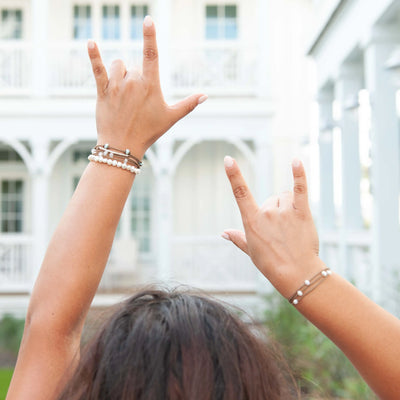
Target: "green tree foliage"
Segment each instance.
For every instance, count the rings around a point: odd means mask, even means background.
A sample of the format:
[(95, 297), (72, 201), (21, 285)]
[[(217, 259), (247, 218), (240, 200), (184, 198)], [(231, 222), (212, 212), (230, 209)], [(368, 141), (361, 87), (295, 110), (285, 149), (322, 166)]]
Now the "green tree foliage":
[(342, 352), (324, 335), (310, 323), (286, 300), (276, 295), (267, 298), (268, 306), (265, 316), (265, 324), (273, 339), (279, 343), (284, 354), (303, 395), (302, 399), (337, 399), (370, 400), (377, 399)]

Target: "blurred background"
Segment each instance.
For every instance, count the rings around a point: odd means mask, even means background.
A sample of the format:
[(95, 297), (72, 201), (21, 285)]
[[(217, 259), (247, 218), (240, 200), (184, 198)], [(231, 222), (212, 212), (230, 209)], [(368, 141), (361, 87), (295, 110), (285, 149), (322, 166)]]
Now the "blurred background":
[(291, 188), (290, 163), (294, 155), (304, 160), (308, 171), (313, 209), (320, 233), (322, 258), (389, 310), (399, 315), (399, 184), (398, 91), (400, 63), (399, 1), (359, 2), (352, 0), (251, 0), (231, 2), (216, 0), (150, 0), (146, 2), (124, 1), (0, 0), (0, 313), (11, 311), (24, 316), (28, 298), (49, 238), (77, 184), (95, 140), (95, 87), (86, 51), (87, 38), (98, 40), (106, 66), (115, 58), (123, 58), (129, 67), (141, 64), (141, 32), (144, 15), (152, 14), (157, 24), (163, 90), (169, 103), (199, 90), (210, 95), (209, 101), (180, 123), (147, 152), (143, 174), (136, 181), (122, 217), (106, 273), (95, 301), (106, 305), (136, 285), (158, 281), (178, 282), (240, 299), (240, 303), (256, 307), (258, 294), (270, 290), (243, 255), (219, 236), (225, 227), (240, 227), (240, 220), (222, 165), (225, 154), (236, 157), (260, 204), (268, 195)]
[(320, 235), (321, 255), (326, 264), (356, 284), (363, 292), (400, 317), (399, 195), (400, 191), (399, 95), (400, 81), (400, 1), (394, 0), (67, 0), (0, 0), (0, 317), (5, 314), (24, 317), (30, 293), (47, 244), (87, 164), (87, 157), (96, 140), (94, 81), (86, 51), (87, 38), (97, 40), (107, 67), (113, 58), (122, 58), (130, 67), (141, 64), (143, 17), (151, 13), (157, 25), (162, 85), (166, 99), (170, 104), (194, 92), (208, 93), (209, 100), (177, 125), (146, 153), (143, 174), (138, 177), (124, 210), (106, 272), (93, 304), (95, 310), (114, 303), (143, 284), (164, 281), (173, 286), (182, 282), (238, 304), (256, 316), (266, 307), (263, 297), (272, 290), (244, 255), (219, 236), (225, 228), (241, 228), (240, 217), (223, 170), (223, 157), (228, 154), (237, 159), (259, 203), (271, 194), (292, 188), (290, 162), (295, 155), (303, 160), (308, 172), (312, 207)]
[(143, 16), (152, 14), (157, 24), (163, 90), (169, 103), (197, 91), (209, 94), (209, 101), (180, 123), (147, 152), (143, 174), (137, 180), (123, 213), (109, 263), (95, 303), (110, 304), (139, 284), (160, 281), (179, 282), (236, 299), (250, 309), (257, 307), (257, 295), (271, 290), (242, 253), (219, 237), (224, 228), (242, 225), (222, 165), (225, 154), (236, 157), (259, 203), (273, 193), (291, 188), (290, 163), (295, 155), (307, 165), (313, 209), (321, 239), (321, 254), (326, 263), (355, 283), (360, 289), (394, 313), (400, 314), (399, 266), (399, 187), (400, 183), (397, 90), (400, 79), (400, 56), (399, 1), (388, 1), (322, 0), (239, 0), (235, 2), (200, 0), (97, 1), (37, 0), (0, 0), (0, 313), (11, 312), (23, 315), (46, 245), (86, 165), (89, 152), (95, 141), (95, 85), (85, 47), (88, 37), (98, 41), (106, 66), (115, 58), (123, 58), (129, 67), (141, 65)]

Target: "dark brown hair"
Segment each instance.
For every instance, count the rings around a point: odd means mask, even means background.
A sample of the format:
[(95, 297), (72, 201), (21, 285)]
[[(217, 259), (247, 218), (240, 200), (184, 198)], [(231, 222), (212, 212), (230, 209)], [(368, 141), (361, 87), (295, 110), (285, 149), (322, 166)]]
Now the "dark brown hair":
[(273, 400), (290, 398), (282, 373), (277, 366), (276, 358), (264, 339), (257, 335), (229, 309), (215, 300), (196, 294), (186, 292), (152, 289), (138, 293), (122, 304), (84, 351), (78, 367), (58, 400), (165, 400)]

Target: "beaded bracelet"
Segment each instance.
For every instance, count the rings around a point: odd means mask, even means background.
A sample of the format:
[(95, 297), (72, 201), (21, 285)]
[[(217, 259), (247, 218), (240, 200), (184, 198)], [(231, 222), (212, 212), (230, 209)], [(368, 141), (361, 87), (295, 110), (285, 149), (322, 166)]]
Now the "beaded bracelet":
[(137, 158), (130, 154), (129, 148), (124, 151), (114, 148), (110, 147), (108, 143), (104, 145), (97, 145), (92, 149), (88, 159), (90, 161), (107, 164), (107, 165), (117, 167), (126, 170), (135, 174), (139, 174), (141, 172), (140, 168), (143, 164), (143, 162)]
[(305, 280), (303, 285), (288, 299), (290, 303), (296, 306), (301, 300), (303, 298), (314, 290), (328, 277), (332, 274), (331, 268), (326, 268), (308, 280)]

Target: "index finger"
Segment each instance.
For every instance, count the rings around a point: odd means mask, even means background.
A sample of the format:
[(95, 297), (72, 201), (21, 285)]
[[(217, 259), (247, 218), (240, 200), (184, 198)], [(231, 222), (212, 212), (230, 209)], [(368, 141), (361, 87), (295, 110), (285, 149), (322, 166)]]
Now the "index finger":
[(231, 184), (233, 193), (235, 197), (237, 203), (242, 217), (243, 222), (253, 215), (258, 211), (258, 206), (247, 185), (235, 160), (229, 156), (226, 156), (224, 160), (225, 167), (226, 173)]
[(294, 181), (294, 188), (293, 193), (294, 191), (293, 204), (294, 208), (302, 211), (306, 211), (309, 207), (308, 202), (308, 196), (307, 181), (305, 172), (304, 167), (300, 160), (294, 158), (292, 165), (292, 169)]
[(143, 27), (143, 37), (144, 41), (143, 54), (143, 76), (150, 80), (159, 80), (159, 74), (158, 51), (156, 37), (156, 32), (154, 22), (150, 16), (146, 16), (144, 20)]

